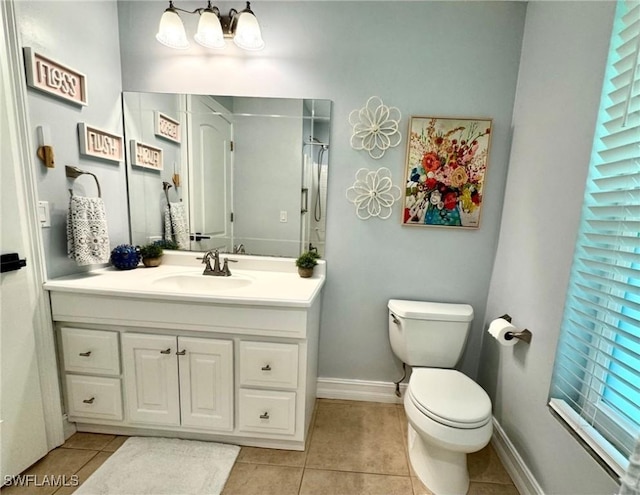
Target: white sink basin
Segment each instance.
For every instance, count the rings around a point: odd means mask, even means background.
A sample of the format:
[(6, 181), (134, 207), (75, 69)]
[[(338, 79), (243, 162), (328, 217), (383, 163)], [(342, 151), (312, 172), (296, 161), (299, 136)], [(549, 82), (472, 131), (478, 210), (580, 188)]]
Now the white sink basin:
[(206, 276), (201, 274), (177, 274), (160, 278), (153, 281), (153, 285), (172, 291), (205, 293), (213, 291), (228, 290), (236, 289), (249, 286), (252, 282), (250, 279), (233, 276), (227, 277)]

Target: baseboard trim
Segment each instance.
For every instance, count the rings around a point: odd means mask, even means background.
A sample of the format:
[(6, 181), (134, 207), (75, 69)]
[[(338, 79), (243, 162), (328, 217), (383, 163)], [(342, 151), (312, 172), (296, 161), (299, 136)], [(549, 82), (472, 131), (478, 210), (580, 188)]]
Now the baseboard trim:
[[(402, 398), (395, 396), (395, 384), (392, 382), (387, 382), (356, 380), (345, 379), (325, 378), (320, 377), (317, 381), (317, 397), (327, 399), (336, 399), (360, 401), (392, 403), (402, 403)], [(401, 382), (400, 387), (401, 393), (404, 394), (407, 384)]]
[(491, 442), (496, 452), (521, 495), (544, 495), (544, 492), (531, 471), (529, 469), (511, 441), (495, 417), (493, 417), (493, 433)]

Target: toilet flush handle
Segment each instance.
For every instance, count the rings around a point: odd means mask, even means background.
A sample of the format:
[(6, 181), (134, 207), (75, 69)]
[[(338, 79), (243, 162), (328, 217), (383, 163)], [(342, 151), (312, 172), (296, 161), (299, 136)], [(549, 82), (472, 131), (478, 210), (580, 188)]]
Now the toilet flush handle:
[(390, 313), (390, 314), (392, 318), (394, 323), (398, 325), (400, 325), (400, 322), (396, 316), (392, 313)]

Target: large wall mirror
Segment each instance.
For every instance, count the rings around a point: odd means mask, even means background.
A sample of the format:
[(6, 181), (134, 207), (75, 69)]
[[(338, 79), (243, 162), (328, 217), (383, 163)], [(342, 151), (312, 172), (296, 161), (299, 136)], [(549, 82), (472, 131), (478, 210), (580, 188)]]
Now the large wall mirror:
[(123, 97), (124, 128), (127, 145), (127, 177), (132, 244), (141, 245), (161, 239), (173, 239), (181, 249), (199, 251), (213, 249), (251, 254), (294, 257), (304, 250), (313, 249), (323, 256), (325, 247), (327, 179), (330, 146), (331, 100), (265, 98), (124, 92)]

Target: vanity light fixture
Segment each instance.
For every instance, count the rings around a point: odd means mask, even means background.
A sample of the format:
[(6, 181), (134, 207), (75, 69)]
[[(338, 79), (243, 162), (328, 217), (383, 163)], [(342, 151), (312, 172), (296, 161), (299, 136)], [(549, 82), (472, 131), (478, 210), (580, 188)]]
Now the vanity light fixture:
[(182, 12), (190, 14), (199, 14), (200, 17), (196, 34), (194, 36), (196, 42), (203, 46), (216, 49), (223, 48), (226, 44), (224, 38), (232, 38), (235, 44), (243, 49), (252, 51), (264, 49), (264, 45), (259, 24), (255, 15), (250, 8), (250, 2), (246, 2), (246, 8), (239, 12), (232, 8), (226, 16), (220, 14), (220, 10), (208, 1), (207, 7), (188, 11), (174, 6), (173, 1), (169, 0), (169, 6), (162, 15), (156, 39), (162, 44), (175, 49), (186, 49), (190, 46), (186, 34), (184, 26), (177, 12)]

